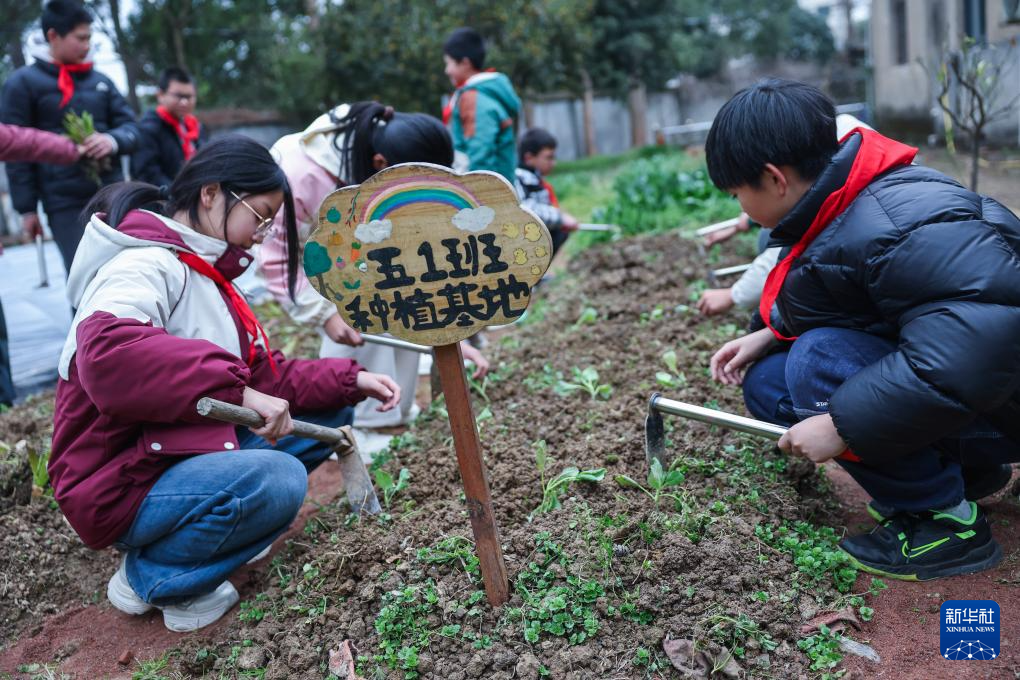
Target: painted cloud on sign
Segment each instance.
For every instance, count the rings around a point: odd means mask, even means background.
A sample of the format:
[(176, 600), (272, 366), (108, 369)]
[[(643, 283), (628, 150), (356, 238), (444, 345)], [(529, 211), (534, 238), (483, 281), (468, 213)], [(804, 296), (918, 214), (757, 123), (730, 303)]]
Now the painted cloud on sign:
[(452, 222), (458, 229), (469, 232), (479, 232), (483, 230), (492, 222), (495, 217), (495, 211), (491, 208), (487, 206), (481, 206), (477, 208), (466, 208), (461, 210), (453, 216)]
[(354, 233), (355, 237), (362, 243), (379, 243), (389, 238), (392, 234), (393, 224), (389, 219), (382, 220), (373, 220), (368, 223), (362, 223), (357, 226)]

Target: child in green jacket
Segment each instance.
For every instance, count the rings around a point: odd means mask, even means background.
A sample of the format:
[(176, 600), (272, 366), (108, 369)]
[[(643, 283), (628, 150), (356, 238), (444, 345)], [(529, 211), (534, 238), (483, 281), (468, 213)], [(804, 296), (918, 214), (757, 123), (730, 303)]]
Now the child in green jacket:
[(490, 170), (503, 176), (512, 184), (515, 178), (516, 156), (515, 128), (521, 107), (521, 103), (507, 75), (489, 70), (483, 71), (486, 53), (484, 39), (472, 28), (459, 28), (452, 32), (444, 45), (445, 72), (456, 89), (444, 111), (444, 123), (449, 126), (453, 139), (455, 153), (454, 170), (461, 171)]

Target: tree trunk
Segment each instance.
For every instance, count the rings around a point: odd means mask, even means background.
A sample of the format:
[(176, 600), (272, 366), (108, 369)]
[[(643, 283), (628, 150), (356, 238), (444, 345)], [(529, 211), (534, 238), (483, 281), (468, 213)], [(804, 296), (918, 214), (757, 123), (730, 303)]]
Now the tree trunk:
[(187, 59), (186, 61), (183, 39), (183, 26), (175, 22), (171, 29), (171, 34), (175, 58), (176, 66), (187, 71)]
[(534, 102), (530, 100), (525, 100), (523, 103), (523, 114), (522, 118), (525, 129), (529, 129), (534, 127)]
[(115, 48), (124, 63), (127, 83), (127, 89), (126, 96), (129, 104), (137, 115), (141, 112), (140, 104), (137, 94), (137, 84), (141, 70), (141, 66), (137, 59), (130, 49), (124, 48), (128, 43), (120, 17), (120, 0), (108, 0), (108, 5), (114, 30)]
[(580, 74), (582, 79), (583, 89), (583, 111), (582, 116), (583, 120), (584, 150), (586, 156), (594, 156), (597, 152), (594, 123), (594, 91), (592, 81), (589, 73), (586, 69), (582, 69)]
[(980, 140), (981, 139), (980, 130), (976, 130), (973, 136), (971, 148), (971, 160), (970, 187), (972, 191), (977, 192), (979, 175), (979, 154), (981, 145)]
[(172, 44), (177, 67), (182, 69), (188, 71), (186, 54), (183, 33), (190, 19), (191, 0), (182, 0), (176, 10), (170, 7), (170, 3), (168, 3), (169, 22), (170, 26)]
[(647, 144), (647, 93), (644, 83), (634, 78), (628, 96), (628, 102), (631, 119), (632, 147), (640, 147)]
[(852, 14), (853, 9), (851, 0), (843, 0), (843, 8), (847, 28), (846, 29), (845, 43), (843, 52), (849, 63), (849, 57), (851, 53), (851, 48), (855, 46), (856, 42)]
[(304, 5), (305, 12), (309, 19), (309, 30), (313, 32), (318, 31), (320, 24), (320, 17), (318, 3), (314, 0), (305, 0)]

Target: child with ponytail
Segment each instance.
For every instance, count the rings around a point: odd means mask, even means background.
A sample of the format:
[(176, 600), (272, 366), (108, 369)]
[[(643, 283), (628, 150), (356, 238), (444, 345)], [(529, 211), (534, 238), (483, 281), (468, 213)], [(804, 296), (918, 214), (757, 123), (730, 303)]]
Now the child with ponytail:
[[(453, 149), (449, 133), (438, 119), (422, 113), (402, 113), (373, 101), (341, 105), (318, 118), (302, 132), (282, 137), (271, 149), (287, 177), (294, 192), (295, 210), (300, 242), (304, 243), (317, 224), (319, 206), (328, 194), (340, 187), (363, 182), (380, 170), (397, 163), (420, 162), (449, 166), (453, 163)], [(360, 428), (376, 428), (406, 424), (414, 419), (414, 401), (419, 356), (416, 352), (375, 345), (364, 345), (360, 334), (342, 321), (333, 302), (321, 297), (302, 274), (299, 278), (293, 299), (288, 295), (286, 257), (289, 252), (281, 214), (257, 254), (258, 264), (271, 292), (295, 321), (315, 325), (323, 336), (320, 357), (351, 357), (372, 371), (394, 376), (403, 393), (399, 409), (381, 413), (368, 401), (356, 407), (354, 424)], [(465, 341), (462, 346), (465, 357), (476, 365), (475, 378), (481, 378), (488, 369), (488, 363), (478, 350)], [(359, 438), (372, 444), (361, 449), (374, 449), (390, 438), (380, 436), (377, 443), (358, 431)]]

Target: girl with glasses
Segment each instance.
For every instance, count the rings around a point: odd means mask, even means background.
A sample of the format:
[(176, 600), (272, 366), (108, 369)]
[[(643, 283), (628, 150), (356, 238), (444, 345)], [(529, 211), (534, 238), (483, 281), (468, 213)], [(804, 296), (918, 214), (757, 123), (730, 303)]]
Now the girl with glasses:
[[(295, 517), (304, 500), (308, 473), (332, 453), (326, 445), (290, 436), (290, 411), (333, 428), (351, 423), (354, 404), (373, 396), (385, 412), (399, 403), (400, 389), (390, 378), (366, 371), (354, 361), (343, 359), (291, 360), (271, 349), (264, 330), (232, 282), (253, 262), (249, 249), (262, 240), (274, 215), (281, 211), (285, 234), (287, 289), (296, 286), (298, 249), (293, 197), (287, 179), (266, 150), (251, 139), (234, 134), (214, 140), (194, 154), (168, 190), (141, 183), (124, 183), (101, 190), (85, 211), (91, 215), (69, 276), (68, 294), (77, 311), (60, 360), (50, 472), (56, 501), (78, 535), (94, 550), (115, 545), (125, 556), (108, 586), (108, 598), (119, 610), (136, 615), (159, 607), (167, 627), (180, 632), (200, 628), (221, 617), (239, 598), (226, 577), (239, 566), (262, 556)], [(254, 409), (267, 423), (253, 431), (198, 417), (195, 403), (205, 395)]]

